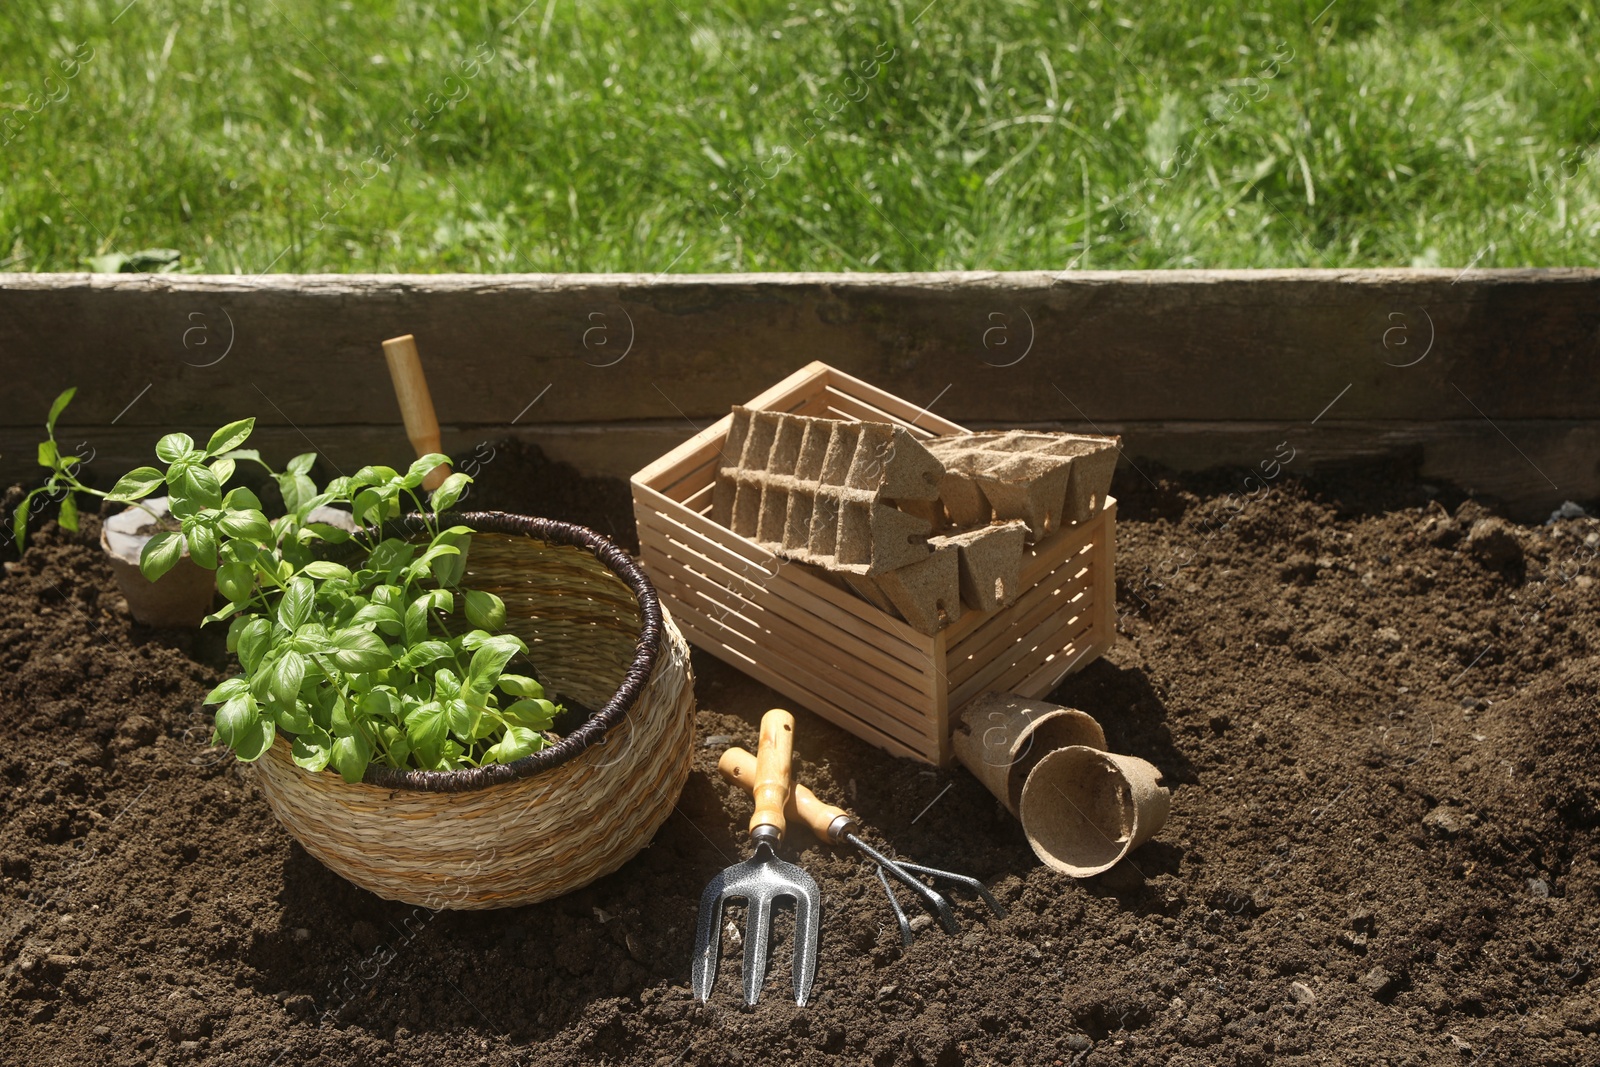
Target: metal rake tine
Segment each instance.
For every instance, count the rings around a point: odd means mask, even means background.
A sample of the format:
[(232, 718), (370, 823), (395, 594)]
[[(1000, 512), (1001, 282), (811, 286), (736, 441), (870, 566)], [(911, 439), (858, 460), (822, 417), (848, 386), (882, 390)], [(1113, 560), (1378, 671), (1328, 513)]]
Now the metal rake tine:
[(746, 1005), (753, 1006), (757, 1003), (766, 973), (773, 904), (773, 897), (764, 888), (762, 892), (752, 894), (747, 900), (747, 914), (743, 968), (743, 987)]
[(948, 871), (902, 861), (898, 865), (908, 871), (936, 879), (943, 880), (970, 888), (982, 898), (997, 917), (1005, 918), (1005, 910), (994, 897), (988, 888), (978, 879)]
[(854, 834), (846, 834), (847, 840), (876, 861), (881, 871), (893, 876), (919, 897), (935, 914), (945, 931), (952, 934), (959, 933), (960, 928), (949, 902), (939, 893), (916, 879), (909, 873), (910, 869), (873, 848)]
[(881, 866), (874, 865), (876, 875), (886, 894), (899, 924), (904, 948), (909, 948), (913, 943), (913, 935), (907, 918), (901, 906), (890, 885), (884, 870)]

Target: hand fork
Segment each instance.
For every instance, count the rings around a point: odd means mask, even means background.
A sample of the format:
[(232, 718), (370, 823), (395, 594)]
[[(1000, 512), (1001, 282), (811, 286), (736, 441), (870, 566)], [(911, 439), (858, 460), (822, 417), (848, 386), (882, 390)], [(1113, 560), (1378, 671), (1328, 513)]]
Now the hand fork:
[(756, 806), (748, 831), (756, 852), (749, 860), (730, 866), (712, 878), (701, 897), (691, 982), (698, 1001), (708, 1001), (716, 976), (719, 959), (723, 910), (728, 900), (745, 899), (747, 919), (744, 938), (743, 987), (746, 1005), (756, 1005), (766, 972), (773, 902), (785, 896), (795, 899), (793, 985), (797, 1005), (806, 1005), (815, 974), (820, 914), (820, 892), (814, 880), (798, 866), (777, 859), (774, 849), (784, 836), (792, 772), (793, 716), (781, 709), (771, 709), (763, 716), (755, 770), (753, 794)]
[[(807, 824), (824, 844), (846, 843), (854, 846), (877, 865), (877, 875), (895, 914), (905, 948), (913, 943), (911, 926), (889, 881), (893, 877), (922, 901), (934, 914), (945, 931), (952, 934), (959, 933), (959, 926), (948, 898), (920, 880), (919, 876), (971, 889), (983, 899), (997, 916), (1004, 917), (1005, 911), (983, 883), (974, 878), (889, 857), (860, 838), (856, 820), (844, 810), (821, 801), (805, 785), (795, 782), (789, 794), (786, 809), (788, 815)], [(731, 783), (750, 791), (757, 769), (757, 758), (741, 748), (729, 746), (719, 760), (719, 772)]]

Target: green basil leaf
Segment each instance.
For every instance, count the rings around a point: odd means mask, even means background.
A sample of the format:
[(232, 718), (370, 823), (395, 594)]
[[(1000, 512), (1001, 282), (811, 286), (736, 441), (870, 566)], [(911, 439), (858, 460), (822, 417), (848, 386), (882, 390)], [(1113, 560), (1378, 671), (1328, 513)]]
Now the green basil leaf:
[(48, 439), (38, 444), (36, 453), (38, 465), (47, 469), (56, 470), (58, 463), (59, 453), (57, 443), (53, 440)]
[(77, 531), (79, 527), (78, 516), (78, 510), (74, 494), (69, 490), (62, 498), (59, 509), (58, 522), (61, 528), (70, 531)]
[(348, 628), (340, 631), (333, 635), (328, 655), (343, 670), (350, 672), (365, 672), (381, 669), (390, 665), (391, 661), (387, 646), (377, 635), (359, 628)]
[(281, 705), (290, 706), (297, 699), (306, 673), (306, 660), (300, 653), (286, 649), (272, 666), (268, 678), (268, 691), (274, 701)]
[(247, 673), (252, 673), (266, 651), (270, 647), (271, 635), (271, 623), (265, 619), (258, 616), (246, 618), (236, 636), (230, 634), (231, 650), (235, 652)]
[(360, 469), (352, 480), (353, 486), (366, 486), (384, 484), (398, 480), (399, 476), (394, 468), (382, 465), (369, 465)]
[(396, 667), (406, 671), (414, 671), (438, 660), (453, 656), (453, 651), (447, 642), (431, 638), (414, 644), (396, 661)]
[(464, 700), (458, 698), (445, 702), (450, 732), (465, 742), (471, 743), (482, 713), (481, 708), (475, 707)]
[(292, 631), (301, 626), (309, 619), (312, 608), (315, 590), (312, 582), (309, 578), (297, 575), (289, 581), (288, 586), (279, 602), (277, 615), (279, 624)]
[(442, 667), (437, 669), (434, 675), (434, 697), (441, 701), (457, 697), (460, 693), (462, 686), (461, 679), (449, 667)]
[(162, 531), (153, 536), (145, 545), (141, 552), (140, 565), (141, 572), (148, 581), (155, 582), (180, 561), (183, 550), (183, 539), (179, 533), (168, 531)]
[(189, 435), (181, 433), (174, 433), (163, 436), (158, 442), (155, 449), (158, 458), (167, 463), (171, 464), (188, 455), (194, 448), (194, 441)]
[(221, 741), (237, 752), (239, 742), (251, 726), (259, 720), (259, 710), (254, 698), (247, 692), (232, 695), (215, 713), (215, 729)]
[(234, 605), (241, 606), (249, 600), (254, 590), (254, 572), (248, 564), (240, 562), (222, 562), (217, 569), (216, 584), (218, 591)]
[(287, 511), (298, 514), (316, 494), (315, 484), (306, 475), (287, 472), (274, 476)]
[(429, 702), (412, 711), (405, 721), (405, 731), (413, 749), (422, 756), (425, 764), (436, 763), (440, 757), (443, 744), (447, 740), (448, 726), (444, 707), (437, 702)]
[(487, 693), (495, 687), (505, 666), (511, 658), (520, 652), (527, 652), (526, 645), (519, 639), (509, 635), (498, 635), (483, 642), (474, 653), (466, 675), (465, 686), (473, 692)]
[(375, 624), (379, 630), (391, 636), (398, 636), (403, 630), (400, 615), (390, 606), (379, 604), (370, 604), (360, 607), (346, 625), (353, 626), (365, 626)]
[(317, 459), (317, 453), (309, 452), (294, 456), (286, 464), (286, 470), (296, 475), (308, 475)]
[(428, 474), (437, 467), (450, 462), (449, 457), (438, 453), (430, 453), (418, 458), (412, 463), (405, 475), (401, 477), (400, 483), (404, 488), (413, 489), (420, 486)]
[(223, 512), (219, 522), (219, 528), (230, 537), (245, 540), (259, 545), (270, 546), (275, 540), (272, 526), (261, 511), (253, 509), (236, 509)]
[(197, 464), (186, 467), (181, 483), (181, 488), (183, 497), (201, 508), (220, 508), (221, 500), (220, 484), (211, 470), (203, 466)]
[(278, 708), (274, 717), (277, 727), (291, 734), (302, 734), (317, 727), (311, 716), (309, 706), (303, 701), (296, 701), (293, 705)]
[(207, 569), (216, 569), (218, 562), (217, 556), (218, 546), (216, 533), (214, 529), (206, 525), (195, 524), (186, 533), (185, 537), (191, 558), (201, 566)]
[(206, 705), (224, 702), (232, 698), (248, 692), (248, 682), (243, 676), (235, 676), (227, 679), (211, 690), (201, 703)]
[(387, 689), (375, 689), (362, 695), (358, 707), (362, 714), (370, 719), (381, 721), (398, 720), (401, 714), (402, 705), (398, 695)]
[(498, 686), (503, 692), (513, 696), (531, 698), (544, 698), (544, 691), (542, 685), (536, 680), (530, 677), (513, 674), (502, 674), (499, 679)]
[(130, 502), (144, 498), (159, 488), (163, 484), (164, 476), (162, 472), (152, 467), (146, 466), (137, 468), (123, 475), (111, 490), (110, 499)]
[(225, 485), (231, 478), (235, 470), (235, 463), (232, 459), (224, 457), (213, 460), (208, 468), (216, 478), (219, 485)]
[(367, 488), (357, 493), (352, 503), (352, 512), (357, 525), (380, 526), (387, 516), (384, 495), (379, 489)]
[(538, 730), (549, 729), (561, 708), (547, 700), (541, 699), (524, 699), (516, 701), (500, 712), (506, 720), (531, 729)]
[(457, 503), (473, 480), (469, 475), (458, 472), (450, 475), (430, 496), (430, 506), (436, 514), (447, 511)]
[(52, 403), (47, 416), (46, 427), (47, 431), (53, 433), (57, 421), (60, 415), (76, 394), (76, 387), (70, 387), (58, 395)]
[(202, 627), (214, 622), (219, 622), (235, 615), (241, 609), (239, 604), (229, 603), (216, 611), (204, 617), (201, 622)]
[(352, 536), (350, 532), (340, 527), (328, 523), (316, 522), (309, 522), (304, 525), (301, 532), (302, 538), (308, 534), (332, 544), (341, 544), (350, 540)]
[(313, 724), (311, 728), (295, 736), (291, 744), (291, 757), (294, 763), (301, 768), (314, 773), (320, 772), (327, 767), (331, 758), (333, 741), (328, 732)]
[(509, 763), (540, 750), (548, 744), (544, 738), (533, 730), (521, 726), (514, 725), (507, 727), (505, 735), (485, 752), (484, 763)]
[(258, 497), (247, 487), (240, 486), (229, 491), (223, 498), (222, 505), (223, 510), (238, 511), (263, 511), (262, 505)]
[(374, 547), (368, 558), (368, 565), (372, 570), (382, 573), (389, 573), (403, 566), (415, 556), (416, 546), (398, 538), (386, 538)]
[(351, 573), (348, 568), (330, 561), (318, 560), (310, 563), (302, 569), (302, 573), (314, 579), (321, 580), (339, 579), (346, 580), (351, 579)]
[(409, 579), (414, 581), (425, 577), (429, 572), (430, 566), (435, 561), (447, 556), (456, 556), (460, 555), (460, 549), (453, 545), (435, 543), (426, 550), (421, 557), (410, 564), (406, 570), (406, 574)]
[(475, 628), (491, 632), (497, 632), (504, 628), (506, 614), (505, 604), (497, 595), (477, 590), (463, 590), (464, 608), (468, 623)]
[(414, 646), (426, 641), (429, 630), (429, 599), (424, 597), (412, 602), (407, 608), (404, 621), (406, 643)]
[(248, 763), (258, 760), (272, 745), (276, 736), (276, 727), (272, 720), (264, 717), (258, 717), (256, 721), (244, 730), (238, 737), (234, 750), (239, 760)]
[(28, 494), (18, 506), (12, 517), (13, 536), (19, 552), (25, 549), (27, 522), (30, 514), (33, 498), (42, 490), (35, 490)]
[(241, 445), (252, 433), (255, 422), (253, 417), (230, 423), (218, 429), (211, 437), (205, 451), (206, 458), (215, 457)]

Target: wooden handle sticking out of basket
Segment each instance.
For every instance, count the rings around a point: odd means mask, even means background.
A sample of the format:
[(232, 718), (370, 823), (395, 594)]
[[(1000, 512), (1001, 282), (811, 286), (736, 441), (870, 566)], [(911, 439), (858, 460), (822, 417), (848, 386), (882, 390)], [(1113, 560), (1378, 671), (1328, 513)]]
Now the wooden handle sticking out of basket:
[[(441, 434), (413, 335), (407, 335), (385, 340), (382, 344), (408, 437), (418, 456), (441, 452)], [(437, 488), (451, 474), (449, 466), (441, 464), (430, 472), (423, 481), (423, 488), (429, 491)]]
[(785, 710), (773, 708), (762, 717), (753, 795), (756, 808), (749, 825), (752, 842), (759, 843), (765, 841), (774, 845), (782, 839), (786, 829), (785, 809), (789, 796), (792, 780), (793, 716)]
[[(834, 844), (842, 840), (844, 833), (856, 831), (855, 819), (842, 809), (822, 802), (806, 785), (794, 783), (784, 812), (788, 818), (804, 822), (824, 844)], [(718, 769), (726, 780), (748, 792), (753, 792), (758, 759), (746, 750), (734, 745), (725, 750), (719, 761)]]

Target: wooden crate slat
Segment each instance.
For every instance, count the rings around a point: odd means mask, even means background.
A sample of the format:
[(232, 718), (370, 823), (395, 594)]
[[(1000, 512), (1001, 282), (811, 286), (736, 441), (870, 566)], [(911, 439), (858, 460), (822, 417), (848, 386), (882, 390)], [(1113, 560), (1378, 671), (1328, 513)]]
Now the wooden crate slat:
[(1036, 586), (1012, 605), (1016, 612), (995, 613), (989, 625), (979, 628), (957, 645), (949, 646), (947, 656), (956, 671), (963, 674), (962, 665), (972, 661), (984, 662), (1000, 654), (1002, 648), (1017, 636), (1030, 630), (1049, 615), (1073, 608), (1075, 600), (1087, 592), (1092, 583), (1092, 574), (1087, 570), (1073, 572), (1071, 567), (1063, 567), (1048, 579)]
[(899, 757), (911, 758), (924, 762), (934, 762), (936, 758), (929, 748), (910, 746), (780, 674), (773, 671), (760, 661), (738, 651), (695, 625), (692, 610), (669, 594), (664, 593), (661, 598), (681, 630), (693, 644), (842, 728)]
[(688, 473), (718, 454), (731, 428), (732, 420), (730, 415), (720, 419), (659, 459), (637, 472), (630, 481), (639, 484), (647, 484), (665, 494), (670, 494), (674, 486)]
[(1048, 658), (1032, 673), (1008, 690), (1028, 699), (1041, 699), (1055, 689), (1067, 675), (1097, 658), (1106, 651), (1107, 643), (1102, 640), (1091, 640), (1100, 631), (1093, 624), (1075, 639), (1052, 658)]
[[(794, 658), (784, 646), (760, 641), (758, 629), (754, 634), (734, 624), (730, 618), (712, 616), (685, 597), (705, 596), (697, 589), (686, 587), (674, 578), (668, 577), (659, 585), (682, 610), (673, 609), (675, 621), (687, 612), (697, 630), (725, 642), (731, 641), (760, 651), (765, 662), (785, 665), (790, 670), (776, 673), (796, 679), (792, 684), (823, 697), (853, 718), (922, 752), (938, 746), (928, 733), (926, 720), (907, 722), (886, 711), (896, 703), (884, 699), (869, 688), (858, 688), (849, 676), (817, 671), (814, 664)], [(915, 721), (917, 709), (907, 709)]]
[[(926, 426), (915, 424), (904, 418), (835, 389), (829, 389), (826, 394), (827, 410), (848, 421), (861, 421), (887, 423), (901, 427), (920, 439), (927, 439), (938, 435)], [(922, 417), (931, 421), (931, 417), (926, 413), (922, 413)]]
[(1057, 598), (1061, 590), (1076, 583), (1085, 586), (1093, 582), (1092, 568), (1079, 565), (1078, 560), (1072, 560), (1044, 576), (1037, 582), (1022, 592), (1009, 608), (991, 615), (957, 641), (946, 643), (953, 655), (969, 656), (991, 642), (995, 633), (1002, 632), (1019, 624), (1023, 615), (1033, 613), (1040, 605), (1049, 604), (1061, 605)]
[[(1088, 609), (1069, 616), (1052, 616), (1013, 646), (1022, 650), (1012, 654), (1016, 657), (1025, 657), (1041, 648), (1049, 640), (1052, 650), (1063, 648), (1068, 642), (1064, 639), (1087, 630), (1093, 621)], [(951, 705), (958, 707), (979, 693), (996, 687), (995, 683), (1014, 666), (1015, 659), (998, 659), (979, 669), (961, 683), (952, 687), (950, 698)]]
[(923, 428), (935, 435), (967, 432), (965, 427), (936, 415), (842, 371), (833, 368), (825, 384), (835, 391), (842, 392), (893, 415), (909, 424), (915, 418), (919, 428)]
[[(788, 584), (785, 593), (810, 618), (841, 631), (898, 661), (919, 675), (931, 657), (931, 640), (900, 623), (901, 630), (920, 639), (917, 643), (894, 639), (895, 635), (862, 612), (839, 612), (833, 599), (817, 598), (812, 589), (819, 585), (841, 598), (857, 599), (851, 594), (820, 581), (800, 564), (766, 553), (766, 559), (758, 562), (742, 555), (723, 543), (699, 536), (676, 516), (636, 508), (637, 521), (663, 537), (689, 548), (698, 555), (749, 581), (751, 572), (762, 575), (761, 582), (771, 581), (765, 575), (781, 573)], [(887, 618), (863, 601), (858, 601), (874, 614)], [(753, 542), (743, 541), (763, 552)]]
[(1091, 631), (1093, 626), (1093, 617), (1085, 616), (1073, 620), (1061, 633), (1052, 633), (1040, 638), (1036, 645), (991, 683), (989, 687), (1007, 692), (1016, 692), (1016, 687), (1044, 667), (1053, 665), (1053, 661), (1063, 655), (1064, 650), (1072, 648), (1083, 636)]
[[(692, 604), (702, 617), (728, 630), (740, 633), (758, 644), (767, 644), (759, 639), (762, 633), (776, 634), (773, 616), (760, 612), (745, 615), (704, 587), (710, 584), (703, 578), (662, 568), (659, 586), (673, 589), (678, 598)], [(866, 679), (829, 663), (834, 668), (828, 675), (840, 689), (870, 704), (881, 705), (913, 732), (920, 734), (927, 732), (926, 717), (917, 711), (926, 694), (925, 688), (906, 687), (881, 676)], [(798, 636), (781, 645), (788, 652), (803, 652), (810, 656), (820, 657), (836, 650), (822, 642), (805, 639), (804, 631), (798, 631)], [(813, 671), (820, 665), (816, 660), (805, 659)], [(793, 632), (793, 627), (784, 627), (786, 632)], [(792, 662), (803, 662), (786, 655)], [(731, 596), (726, 590), (722, 590), (723, 596)]]
[(652, 544), (646, 565), (667, 574), (677, 574), (686, 584), (690, 574), (716, 589), (718, 597), (694, 584), (694, 591), (716, 601), (721, 607), (755, 624), (770, 628), (795, 644), (825, 649), (827, 655), (847, 660), (832, 666), (885, 687), (886, 692), (908, 702), (920, 699), (927, 687), (927, 672), (885, 655), (870, 642), (837, 627), (791, 603), (780, 576), (771, 581), (753, 581), (731, 573), (676, 542), (666, 539)]

